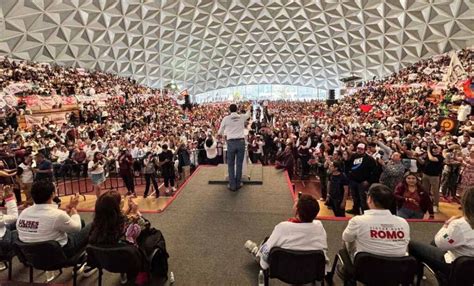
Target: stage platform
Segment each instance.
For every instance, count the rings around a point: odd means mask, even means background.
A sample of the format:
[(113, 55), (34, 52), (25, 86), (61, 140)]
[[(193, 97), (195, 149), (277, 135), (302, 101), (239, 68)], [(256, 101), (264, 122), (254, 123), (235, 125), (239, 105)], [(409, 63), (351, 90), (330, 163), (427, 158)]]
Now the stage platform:
[[(244, 175), (241, 180), (244, 185), (262, 185), (264, 177), (263, 172), (263, 166), (259, 164), (249, 164), (247, 167), (247, 174)], [(227, 164), (220, 164), (215, 170), (212, 174), (210, 174), (208, 183), (211, 184), (224, 185), (228, 185), (227, 173), (228, 175), (227, 168)]]

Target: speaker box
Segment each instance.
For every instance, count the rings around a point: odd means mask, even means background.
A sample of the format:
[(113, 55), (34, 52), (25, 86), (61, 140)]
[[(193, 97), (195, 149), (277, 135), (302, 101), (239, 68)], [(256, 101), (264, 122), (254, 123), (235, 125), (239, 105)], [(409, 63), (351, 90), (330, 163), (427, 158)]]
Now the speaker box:
[(328, 100), (335, 100), (335, 91), (334, 89), (330, 89), (329, 92), (328, 96)]
[(332, 106), (333, 104), (337, 104), (338, 102), (338, 100), (334, 99), (328, 99), (327, 98), (326, 103), (328, 106)]

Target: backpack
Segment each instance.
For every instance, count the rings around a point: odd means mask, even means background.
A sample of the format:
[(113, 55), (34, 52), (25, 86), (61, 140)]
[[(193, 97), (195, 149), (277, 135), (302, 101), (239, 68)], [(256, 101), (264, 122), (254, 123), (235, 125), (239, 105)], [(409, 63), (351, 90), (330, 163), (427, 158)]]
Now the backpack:
[(169, 254), (167, 253), (165, 240), (161, 232), (158, 229), (156, 234), (157, 238), (156, 248), (151, 261), (151, 272), (154, 274), (164, 278), (168, 279), (168, 262)]
[(169, 255), (166, 249), (166, 243), (161, 231), (154, 228), (150, 228), (143, 231), (140, 235), (139, 240), (143, 240), (139, 242), (143, 247), (143, 251), (149, 255), (150, 268), (150, 273), (159, 277), (168, 278), (168, 261)]

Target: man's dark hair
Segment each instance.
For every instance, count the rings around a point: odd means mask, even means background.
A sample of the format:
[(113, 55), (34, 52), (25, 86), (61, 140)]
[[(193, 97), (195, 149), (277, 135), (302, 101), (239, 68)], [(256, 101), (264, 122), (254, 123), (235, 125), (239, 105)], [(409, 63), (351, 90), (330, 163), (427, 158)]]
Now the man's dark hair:
[(312, 222), (316, 217), (320, 210), (319, 204), (318, 203), (315, 198), (310, 195), (306, 194), (302, 194), (298, 200), (296, 207), (298, 216), (302, 222)]
[(230, 112), (237, 112), (238, 109), (236, 104), (231, 104), (229, 107)]
[(394, 195), (390, 188), (382, 184), (377, 183), (373, 185), (369, 188), (368, 195), (371, 197), (374, 204), (377, 208), (390, 209), (394, 200)]
[(52, 196), (55, 191), (55, 187), (53, 183), (51, 181), (47, 180), (41, 180), (32, 184), (31, 195), (33, 200), (35, 204), (43, 204), (47, 202)]

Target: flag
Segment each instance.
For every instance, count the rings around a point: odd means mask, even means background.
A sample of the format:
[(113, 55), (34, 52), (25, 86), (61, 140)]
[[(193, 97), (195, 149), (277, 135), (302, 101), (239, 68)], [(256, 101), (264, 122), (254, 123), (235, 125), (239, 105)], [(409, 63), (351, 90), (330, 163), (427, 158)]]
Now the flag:
[(474, 98), (474, 81), (473, 83), (472, 78), (471, 78), (467, 80), (463, 83), (463, 88), (465, 95), (465, 99), (472, 98), (470, 99)]
[(373, 107), (374, 106), (370, 105), (361, 104), (360, 107), (361, 111), (366, 113), (370, 111)]
[(451, 60), (447, 70), (443, 77), (443, 82), (451, 83), (455, 83), (462, 79), (462, 77), (466, 75), (466, 73), (456, 53), (454, 51), (451, 56)]

